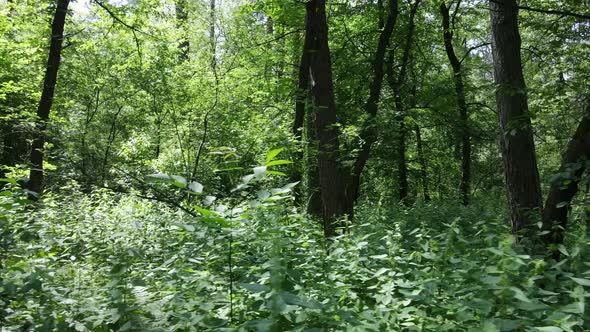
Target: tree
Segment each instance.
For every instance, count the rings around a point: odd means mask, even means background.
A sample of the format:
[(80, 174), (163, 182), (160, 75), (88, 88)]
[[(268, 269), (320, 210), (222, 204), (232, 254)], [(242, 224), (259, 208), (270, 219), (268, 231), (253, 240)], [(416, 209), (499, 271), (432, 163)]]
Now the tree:
[(404, 99), (404, 92), (406, 81), (406, 77), (411, 59), (410, 55), (412, 50), (415, 27), (415, 17), (421, 0), (416, 0), (412, 5), (410, 9), (407, 32), (401, 60), (399, 65), (400, 69), (396, 76), (394, 72), (394, 52), (390, 52), (387, 65), (388, 75), (388, 83), (394, 95), (395, 103), (396, 118), (398, 125), (397, 160), (398, 162), (398, 180), (399, 200), (405, 204), (408, 203), (408, 194), (409, 190), (408, 179), (408, 172), (406, 154), (406, 129), (406, 119)]
[[(469, 117), (465, 94), (464, 81), (461, 62), (457, 57), (453, 45), (453, 36), (454, 32), (451, 27), (451, 19), (449, 13), (450, 6), (442, 2), (440, 5), (440, 12), (442, 16), (443, 37), (445, 49), (447, 56), (452, 68), (454, 85), (460, 122), (461, 150), (461, 168), (462, 174), (460, 184), (460, 194), (462, 203), (466, 206), (469, 202), (471, 186), (471, 146), (469, 128)], [(460, 1), (458, 1), (455, 7), (455, 12), (453, 19), (455, 18), (460, 6)]]
[(369, 116), (360, 135), (363, 142), (364, 142), (358, 155), (353, 164), (346, 192), (349, 209), (349, 213), (352, 214), (352, 208), (358, 199), (361, 174), (369, 159), (372, 145), (376, 142), (378, 134), (376, 128), (375, 118), (378, 112), (381, 93), (385, 72), (385, 59), (387, 50), (390, 44), (398, 13), (398, 0), (388, 0), (387, 18), (385, 24), (381, 22), (379, 27), (381, 31), (377, 47), (372, 64), (372, 73), (373, 77), (370, 85), (369, 96), (365, 105), (365, 113)]
[[(303, 140), (303, 132), (306, 115), (306, 104), (308, 100), (309, 79), (310, 71), (309, 69), (311, 53), (312, 41), (309, 31), (309, 23), (306, 15), (305, 30), (306, 32), (304, 37), (303, 48), (298, 69), (297, 85), (297, 89), (295, 93), (295, 114), (291, 131), (297, 143), (297, 148), (304, 148), (307, 155), (312, 153), (310, 145), (314, 144), (307, 139), (305, 143), (305, 147), (302, 146)], [(302, 160), (303, 154), (297, 153), (298, 160), (294, 160), (294, 168), (292, 178), (292, 182), (300, 182), (303, 178), (303, 165)], [(321, 200), (321, 198), (314, 198), (315, 186), (310, 187), (308, 182), (308, 193), (311, 189), (308, 199)], [(312, 208), (309, 212), (313, 214), (318, 214), (322, 212)], [(299, 190), (297, 193), (297, 200), (300, 201), (301, 197)], [(310, 201), (308, 206), (315, 206)], [(309, 167), (315, 167), (307, 165)]]
[(45, 143), (45, 133), (54, 96), (55, 87), (61, 58), (62, 45), (64, 36), (64, 28), (69, 2), (69, 0), (57, 0), (54, 17), (52, 23), (50, 49), (46, 69), (42, 93), (37, 112), (36, 132), (33, 138), (31, 154), (31, 168), (28, 189), (40, 195), (43, 188), (43, 151)]
[[(566, 150), (562, 158), (561, 165), (556, 176), (552, 182), (550, 190), (545, 202), (545, 206), (542, 214), (543, 228), (548, 231), (544, 238), (544, 242), (549, 245), (554, 244), (562, 244), (564, 239), (564, 233), (567, 228), (568, 216), (571, 201), (578, 191), (578, 186), (586, 169), (586, 165), (590, 157), (590, 101), (587, 101), (584, 114), (572, 138), (569, 142)], [(553, 254), (557, 259), (559, 256), (559, 251), (555, 250)]]
[(528, 109), (527, 94), (521, 62), (521, 41), (518, 26), (518, 8), (515, 0), (499, 0), (490, 2), (492, 46), (494, 65), (494, 75), (496, 86), (496, 103), (498, 112), (500, 128), (500, 143), (513, 233), (520, 237), (523, 231), (532, 224), (542, 207), (539, 175), (537, 165), (532, 125)]
[(328, 42), (328, 29), (325, 8), (325, 0), (312, 0), (306, 3), (307, 31), (311, 39), (311, 48), (309, 66), (312, 102), (315, 114), (315, 125), (318, 141), (318, 156), (320, 188), (323, 207), (324, 233), (327, 238), (336, 235), (336, 221), (347, 213), (344, 186), (344, 178), (339, 163), (339, 134), (332, 76), (331, 57)]
[(176, 21), (176, 25), (178, 29), (180, 29), (181, 38), (179, 42), (178, 47), (180, 51), (180, 55), (179, 57), (180, 61), (188, 60), (190, 48), (190, 43), (187, 34), (188, 15), (187, 0), (176, 0), (175, 3)]

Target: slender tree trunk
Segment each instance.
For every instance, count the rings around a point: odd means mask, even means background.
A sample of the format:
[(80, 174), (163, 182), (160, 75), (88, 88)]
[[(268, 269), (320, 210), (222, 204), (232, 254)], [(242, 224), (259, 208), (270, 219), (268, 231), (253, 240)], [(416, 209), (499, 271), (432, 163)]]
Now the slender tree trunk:
[[(550, 231), (544, 238), (545, 244), (559, 244), (563, 243), (564, 237), (564, 231), (566, 230), (568, 218), (568, 210), (571, 202), (578, 191), (578, 186), (582, 175), (586, 169), (586, 163), (590, 158), (590, 105), (587, 105), (583, 116), (573, 137), (568, 144), (567, 149), (562, 158), (561, 165), (558, 172), (560, 175), (551, 185), (551, 189), (545, 202), (545, 206), (542, 214), (543, 219), (544, 229)], [(559, 251), (553, 253), (555, 258), (559, 258)]]
[[(297, 90), (295, 96), (295, 115), (292, 129), (292, 133), (295, 138), (298, 149), (309, 150), (310, 141), (305, 142), (305, 147), (302, 139), (303, 135), (303, 130), (306, 114), (306, 103), (308, 99), (309, 91), (310, 58), (312, 47), (312, 40), (309, 34), (309, 23), (306, 17), (306, 32), (304, 38), (303, 49), (301, 53), (300, 63), (298, 73), (298, 79)], [(293, 166), (293, 174), (291, 178), (292, 182), (297, 182), (303, 180), (303, 153), (296, 151)], [(301, 190), (296, 190), (296, 201), (301, 202)], [(315, 199), (320, 200), (319, 194)], [(313, 192), (317, 188), (311, 188)], [(311, 184), (308, 180), (307, 185)], [(313, 194), (310, 199), (313, 199)], [(311, 151), (306, 152), (310, 153)]]
[(370, 84), (369, 96), (365, 106), (365, 111), (369, 116), (367, 121), (364, 125), (360, 137), (364, 143), (353, 165), (350, 178), (346, 189), (347, 201), (347, 205), (350, 209), (349, 214), (352, 214), (352, 210), (358, 198), (359, 192), (361, 174), (366, 165), (370, 155), (372, 145), (376, 142), (378, 135), (375, 120), (378, 110), (385, 70), (384, 67), (386, 52), (390, 44), (391, 38), (398, 14), (398, 0), (389, 0), (387, 19), (384, 26), (380, 26), (381, 32), (372, 65), (373, 78)]
[(462, 166), (461, 165), (462, 175), (460, 185), (460, 194), (463, 205), (468, 205), (470, 196), (471, 186), (471, 148), (469, 122), (469, 117), (465, 94), (462, 67), (461, 63), (456, 56), (452, 42), (453, 40), (453, 32), (450, 26), (450, 20), (449, 9), (444, 2), (440, 4), (440, 10), (443, 20), (443, 36), (446, 53), (453, 71), (455, 91), (460, 121), (461, 146)]
[(43, 169), (43, 150), (45, 142), (45, 133), (53, 100), (58, 71), (61, 58), (61, 52), (63, 40), (63, 33), (69, 0), (57, 0), (56, 8), (52, 24), (52, 30), (49, 54), (45, 75), (42, 93), (37, 112), (36, 132), (33, 139), (31, 155), (31, 166), (29, 184), (29, 190), (40, 195), (42, 193), (44, 176)]
[(179, 60), (182, 61), (188, 60), (189, 56), (190, 44), (188, 38), (188, 33), (187, 29), (188, 21), (188, 15), (187, 0), (175, 0), (176, 19), (176, 23), (177, 29), (179, 29), (181, 34), (181, 38), (178, 45), (180, 52)]
[(408, 204), (408, 196), (409, 190), (408, 177), (406, 153), (406, 134), (405, 111), (404, 105), (399, 87), (394, 88), (396, 114), (398, 125), (398, 143), (397, 150), (398, 172), (398, 179), (399, 201), (405, 204)]
[(117, 112), (113, 115), (112, 120), (110, 131), (109, 130), (108, 142), (104, 153), (102, 165), (102, 182), (104, 182), (106, 178), (108, 171), (108, 161), (111, 149), (113, 145), (116, 138), (117, 130), (117, 120), (124, 106), (119, 106)]
[(428, 184), (427, 167), (426, 160), (424, 156), (423, 148), (423, 144), (421, 135), (421, 131), (420, 127), (416, 124), (415, 129), (417, 144), (417, 149), (418, 159), (420, 166), (420, 171), (422, 179), (423, 192), (424, 200), (427, 202), (431, 200), (429, 193)]
[(216, 15), (216, 0), (210, 0), (210, 13), (209, 11), (210, 17), (210, 36), (209, 34), (211, 47), (212, 56), (211, 63), (213, 70), (216, 76), (217, 59), (216, 56), (216, 37), (215, 33)]
[(421, 0), (416, 0), (411, 7), (409, 17), (408, 29), (399, 72), (396, 80), (394, 73), (394, 57), (392, 51), (390, 54), (387, 68), (388, 70), (388, 82), (392, 90), (394, 95), (396, 115), (396, 119), (398, 123), (398, 143), (397, 150), (398, 172), (398, 180), (399, 200), (406, 205), (409, 191), (406, 152), (406, 134), (405, 111), (404, 103), (402, 95), (406, 81), (407, 70), (410, 59), (415, 27), (415, 15)]
[(532, 127), (528, 109), (526, 88), (522, 70), (520, 47), (521, 43), (518, 27), (518, 8), (515, 0), (496, 0), (490, 2), (491, 25), (492, 31), (492, 45), (494, 64), (494, 74), (496, 86), (496, 100), (501, 131), (500, 144), (503, 160), (505, 178), (513, 232), (517, 237), (521, 237), (527, 228), (533, 224), (542, 209), (540, 184), (536, 158)]
[(306, 13), (309, 26), (309, 32), (313, 45), (310, 60), (310, 74), (311, 92), (315, 115), (315, 124), (318, 140), (319, 173), (321, 193), (323, 208), (324, 232), (326, 237), (336, 236), (337, 220), (345, 214), (347, 210), (345, 199), (344, 185), (339, 163), (339, 132), (337, 126), (336, 108), (334, 94), (330, 53), (328, 42), (328, 29), (325, 8), (325, 0), (312, 0), (306, 3)]

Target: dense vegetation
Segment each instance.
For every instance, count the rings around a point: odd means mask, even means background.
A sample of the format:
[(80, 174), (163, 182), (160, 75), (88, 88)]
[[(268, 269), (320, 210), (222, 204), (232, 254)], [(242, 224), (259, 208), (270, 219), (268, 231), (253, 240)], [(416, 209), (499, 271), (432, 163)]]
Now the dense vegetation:
[(339, 1), (101, 0), (0, 0), (0, 331), (528, 331), (553, 332), (590, 330), (590, 308), (585, 304), (590, 295), (590, 182), (586, 170), (590, 152), (590, 14), (588, 1), (525, 0), (359, 0)]

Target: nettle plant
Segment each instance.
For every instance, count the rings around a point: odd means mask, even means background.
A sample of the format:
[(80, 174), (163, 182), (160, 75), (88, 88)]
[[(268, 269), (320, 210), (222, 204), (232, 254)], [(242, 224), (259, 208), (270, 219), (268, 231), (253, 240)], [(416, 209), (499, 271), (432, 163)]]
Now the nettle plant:
[[(280, 327), (288, 322), (285, 317), (289, 308), (320, 309), (320, 304), (292, 293), (287, 285), (288, 271), (281, 257), (281, 250), (286, 244), (279, 229), (272, 228), (274, 233), (266, 226), (264, 236), (271, 248), (271, 258), (262, 268), (269, 270), (268, 284), (241, 282), (245, 280), (259, 282), (259, 278), (255, 278), (247, 273), (239, 272), (233, 273), (237, 265), (235, 260), (243, 258), (241, 253), (235, 252), (245, 245), (236, 236), (243, 235), (243, 223), (258, 219), (262, 213), (271, 218), (280, 219), (284, 216), (298, 215), (295, 209), (288, 202), (293, 200), (291, 193), (298, 182), (288, 183), (282, 187), (265, 188), (270, 176), (287, 176), (283, 172), (273, 169), (277, 166), (291, 164), (290, 160), (276, 159), (283, 149), (275, 149), (268, 152), (263, 165), (252, 167), (252, 173), (242, 176), (239, 182), (231, 191), (232, 197), (218, 197), (208, 194), (203, 185), (196, 181), (190, 181), (180, 175), (158, 174), (146, 175), (146, 182), (163, 183), (181, 190), (189, 196), (182, 205), (177, 205), (205, 225), (224, 231), (227, 236), (227, 269), (229, 273), (229, 323), (238, 321), (243, 322), (245, 313), (252, 308), (243, 302), (253, 298), (258, 300), (260, 311), (266, 309), (269, 319), (245, 319), (244, 329), (258, 329), (266, 330)], [(177, 225), (191, 232), (196, 230), (192, 224)], [(243, 170), (238, 167), (233, 167), (229, 170)], [(239, 300), (240, 304), (234, 303), (235, 298)], [(236, 319), (238, 310), (240, 318)], [(241, 291), (246, 294), (236, 294)]]
[[(292, 199), (291, 192), (298, 182), (290, 183), (278, 188), (265, 189), (262, 185), (270, 175), (285, 176), (287, 174), (272, 168), (281, 165), (292, 164), (290, 160), (274, 159), (284, 150), (282, 148), (268, 151), (263, 165), (252, 167), (252, 173), (241, 177), (239, 184), (230, 191), (236, 197), (217, 197), (213, 195), (208, 195), (203, 184), (197, 181), (191, 181), (180, 175), (160, 174), (150, 174), (145, 177), (147, 183), (163, 183), (177, 188), (187, 194), (187, 199), (183, 202), (176, 202), (176, 205), (202, 222), (223, 227), (230, 227), (232, 222), (238, 221), (248, 209), (260, 206), (270, 206), (279, 201)], [(244, 170), (240, 167), (233, 167), (223, 171)]]

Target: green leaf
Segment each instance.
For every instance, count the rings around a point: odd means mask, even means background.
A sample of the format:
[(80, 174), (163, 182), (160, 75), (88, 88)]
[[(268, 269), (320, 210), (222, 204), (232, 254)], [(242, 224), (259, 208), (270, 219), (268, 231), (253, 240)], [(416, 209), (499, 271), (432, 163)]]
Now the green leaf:
[(581, 278), (570, 277), (572, 280), (580, 285), (585, 286), (590, 286), (590, 280)]
[(200, 214), (205, 217), (208, 217), (218, 215), (218, 213), (214, 211), (202, 208), (196, 205), (194, 205), (193, 208)]
[(184, 177), (176, 175), (171, 175), (165, 174), (161, 173), (163, 174), (150, 174), (145, 176), (145, 178), (146, 182), (153, 183), (166, 183), (171, 184), (179, 188), (184, 189), (187, 187), (187, 181)]
[(266, 174), (273, 175), (286, 176), (286, 174), (284, 172), (276, 171), (267, 170), (266, 173)]
[(282, 151), (285, 149), (283, 148), (278, 148), (280, 149), (275, 149), (268, 152), (266, 158), (266, 163), (268, 163)]
[(166, 174), (150, 174), (145, 176), (147, 182), (156, 183), (154, 182), (167, 183), (171, 183), (174, 181), (170, 175)]
[(240, 283), (237, 285), (251, 292), (257, 293), (262, 292), (267, 292), (271, 290), (271, 287), (267, 285), (256, 284), (248, 283)]
[(183, 189), (187, 188), (187, 179), (181, 176), (176, 175), (172, 175), (170, 176), (173, 180), (172, 184), (177, 187)]
[(564, 202), (560, 202), (556, 204), (556, 208), (560, 208), (564, 207), (568, 205), (568, 202), (566, 201), (562, 201)]
[(305, 299), (291, 293), (284, 291), (279, 294), (280, 295), (286, 303), (292, 305), (296, 305), (302, 307), (313, 309), (317, 309), (321, 307), (320, 304), (310, 300)]
[(510, 289), (514, 292), (513, 297), (523, 302), (527, 302), (528, 303), (532, 302), (524, 293), (523, 291), (515, 287), (511, 287)]
[(17, 183), (16, 179), (10, 178), (0, 178), (0, 182), (4, 182), (9, 183), (14, 185), (18, 184)]
[(540, 332), (563, 332), (563, 330), (561, 328), (553, 326), (546, 326), (542, 327), (535, 327), (536, 330)]
[(268, 167), (287, 164), (291, 164), (294, 162), (287, 160), (274, 160), (276, 161), (271, 161), (266, 163), (267, 168)]

